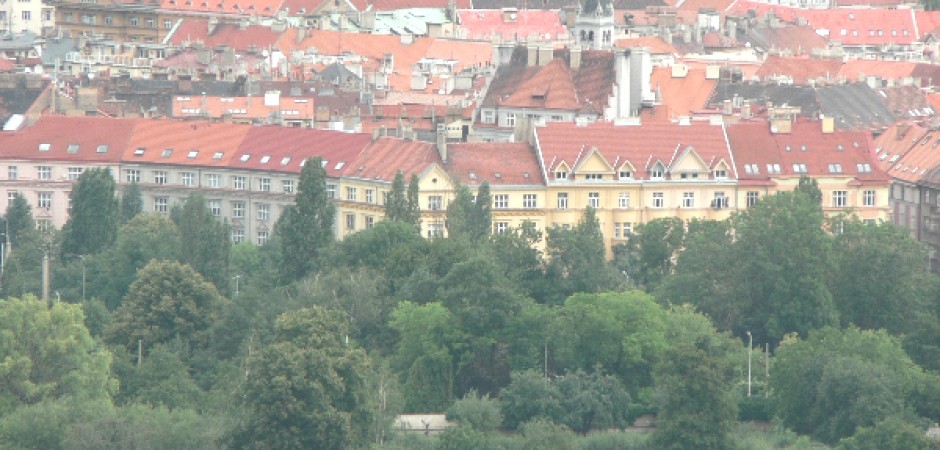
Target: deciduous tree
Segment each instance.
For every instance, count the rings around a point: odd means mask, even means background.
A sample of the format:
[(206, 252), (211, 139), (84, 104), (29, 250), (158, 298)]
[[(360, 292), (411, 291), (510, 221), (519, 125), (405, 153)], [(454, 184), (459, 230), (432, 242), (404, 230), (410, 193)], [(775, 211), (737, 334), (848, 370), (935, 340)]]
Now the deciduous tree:
[(185, 240), (186, 244), (181, 246), (180, 261), (189, 265), (222, 292), (228, 292), (230, 283), (229, 272), (231, 241), (231, 233), (230, 226), (216, 218), (209, 209), (203, 196), (197, 193), (191, 193), (180, 209), (175, 207), (172, 216), (179, 229), (180, 235)]

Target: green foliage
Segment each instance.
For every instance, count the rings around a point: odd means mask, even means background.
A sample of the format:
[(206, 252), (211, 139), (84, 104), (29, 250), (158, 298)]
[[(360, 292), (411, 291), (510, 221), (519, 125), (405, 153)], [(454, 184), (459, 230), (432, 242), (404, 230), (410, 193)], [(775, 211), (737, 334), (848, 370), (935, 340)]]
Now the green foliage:
[(452, 313), (440, 303), (432, 303), (421, 305), (406, 301), (399, 304), (392, 313), (390, 326), (400, 334), (400, 341), (391, 362), (394, 369), (402, 375), (403, 389), (405, 396), (405, 412), (429, 412), (442, 411), (453, 401), (454, 393), (455, 355), (463, 338)]
[(521, 432), (524, 438), (521, 448), (524, 450), (541, 450), (545, 449), (562, 450), (580, 450), (582, 447), (577, 443), (576, 436), (568, 427), (543, 420), (537, 419), (526, 423), (521, 428)]
[(657, 388), (662, 398), (658, 418), (657, 429), (651, 439), (650, 447), (654, 449), (731, 449), (736, 447), (731, 436), (737, 416), (737, 405), (725, 375), (724, 361), (720, 356), (712, 354), (706, 343), (680, 343), (670, 348), (657, 368)]
[(77, 426), (86, 421), (108, 414), (112, 407), (107, 398), (92, 400), (80, 400), (69, 397), (64, 397), (57, 400), (51, 399), (31, 405), (21, 407), (7, 414), (0, 414), (0, 445), (7, 450), (32, 450), (36, 449), (51, 450), (67, 449), (70, 428)]
[(231, 230), (229, 225), (216, 219), (207, 206), (204, 197), (197, 193), (191, 193), (180, 209), (175, 207), (172, 216), (179, 229), (180, 236), (185, 238), (186, 245), (181, 245), (180, 262), (188, 264), (216, 287), (221, 292), (228, 292), (230, 283), (229, 269), (231, 242)]
[(476, 430), (489, 433), (498, 429), (502, 423), (502, 418), (498, 401), (490, 397), (478, 395), (475, 390), (471, 390), (462, 398), (456, 401), (447, 409), (446, 414), (447, 420), (457, 422), (464, 426), (468, 426)]
[(561, 394), (556, 385), (541, 374), (533, 370), (527, 370), (520, 372), (512, 372), (512, 382), (501, 391), (499, 399), (503, 420), (503, 424), (506, 429), (513, 430), (517, 429), (524, 423), (538, 418), (554, 421), (560, 419), (562, 413)]
[(51, 236), (45, 236), (37, 230), (29, 204), (21, 194), (16, 193), (12, 202), (8, 206), (5, 217), (9, 242), (2, 279), (3, 297), (21, 296), (30, 293), (38, 296), (41, 292), (41, 273), (42, 257), (52, 248), (49, 244)]
[(325, 250), (333, 240), (333, 225), (336, 206), (329, 201), (326, 190), (326, 173), (322, 166), (322, 159), (318, 157), (306, 160), (301, 173), (294, 205), (285, 208), (275, 227), (275, 236), (279, 245), (280, 258), (278, 268), (282, 283), (286, 284), (298, 280), (311, 273), (322, 260)]
[(420, 226), (420, 217), (419, 192), (418, 179), (416, 175), (412, 175), (410, 182), (406, 190), (404, 173), (398, 171), (394, 180), (385, 205), (385, 219), (391, 221), (397, 221), (412, 225), (418, 230)]
[(0, 416), (22, 405), (34, 404), (44, 400), (70, 396), (81, 399), (107, 399), (116, 385), (110, 376), (111, 354), (93, 339), (85, 326), (81, 306), (56, 302), (52, 307), (31, 296), (21, 298), (10, 298), (0, 301), (0, 379)]
[(550, 260), (547, 266), (547, 278), (551, 285), (549, 292), (554, 292), (553, 298), (544, 299), (551, 303), (559, 303), (573, 293), (592, 293), (617, 287), (619, 277), (606, 263), (603, 237), (593, 208), (588, 208), (577, 226), (569, 230), (558, 227), (549, 228), (547, 238), (547, 251)]
[(437, 447), (437, 450), (495, 450), (487, 434), (468, 426), (457, 426), (453, 427), (449, 427), (440, 435)]
[(634, 234), (630, 235), (622, 250), (618, 251), (620, 269), (625, 272), (636, 285), (650, 291), (660, 284), (663, 278), (672, 272), (674, 262), (683, 242), (685, 225), (680, 218), (660, 218), (638, 225)]
[(189, 266), (176, 262), (152, 261), (140, 270), (137, 280), (132, 285), (121, 307), (115, 312), (112, 325), (107, 328), (105, 335), (108, 342), (130, 349), (137, 349), (138, 340), (142, 340), (146, 350), (159, 343), (167, 343), (178, 338), (189, 348), (205, 348), (209, 342), (209, 328), (218, 315), (224, 300), (213, 285), (207, 281)]
[(62, 244), (62, 254), (88, 255), (100, 252), (113, 243), (116, 239), (121, 218), (120, 204), (116, 194), (116, 184), (109, 168), (92, 168), (84, 171), (71, 191), (71, 204), (69, 218), (63, 229), (64, 237)]
[(771, 387), (777, 395), (778, 415), (788, 427), (799, 433), (810, 434), (826, 442), (833, 443), (844, 437), (851, 436), (858, 427), (872, 426), (888, 417), (905, 414), (910, 410), (909, 399), (922, 373), (904, 352), (897, 339), (890, 337), (885, 331), (867, 331), (852, 327), (844, 330), (828, 328), (814, 332), (805, 341), (790, 341), (778, 348), (770, 381)]
[(568, 373), (562, 377), (556, 382), (561, 397), (561, 415), (558, 422), (567, 426), (574, 431), (584, 434), (591, 430), (624, 429), (628, 424), (628, 413), (631, 400), (629, 394), (622, 383), (615, 377), (604, 374), (600, 368), (596, 368), (593, 372), (589, 373), (579, 370)]
[(648, 438), (647, 434), (636, 432), (621, 432), (600, 431), (590, 433), (583, 437), (579, 441), (581, 450), (646, 450)]
[(755, 395), (750, 397), (744, 396), (740, 396), (738, 403), (738, 419), (741, 421), (762, 421), (766, 422), (771, 420), (774, 416), (776, 405), (775, 401), (776, 397), (766, 397), (762, 395)]
[[(474, 200), (473, 195), (467, 186), (458, 185), (456, 189), (456, 198), (450, 202), (447, 208), (447, 218), (446, 222), (449, 238), (464, 239), (478, 243), (483, 241), (490, 233), (492, 225), (491, 208), (491, 203), (483, 203), (487, 199)], [(488, 198), (489, 187), (486, 181), (480, 188), (481, 193), (484, 189)]]
[(124, 187), (120, 198), (121, 220), (121, 224), (127, 223), (137, 215), (143, 212), (143, 201), (139, 183), (133, 182)]
[(4, 232), (8, 234), (7, 237), (8, 242), (15, 248), (23, 243), (21, 240), (36, 232), (36, 226), (29, 203), (21, 193), (18, 192), (14, 194), (13, 201), (9, 203), (4, 217), (6, 221), (7, 228)]
[[(120, 347), (115, 349), (114, 371), (122, 383), (114, 401), (118, 404), (125, 405), (138, 403), (156, 406), (162, 406), (172, 409), (197, 409), (204, 405), (203, 392), (189, 374), (189, 365), (181, 358), (180, 351), (186, 351), (170, 345), (159, 344), (150, 349), (138, 367), (136, 363), (136, 351), (133, 355)], [(176, 347), (182, 347), (177, 343)]]
[(370, 396), (366, 389), (370, 363), (363, 350), (344, 344), (349, 328), (341, 312), (314, 307), (299, 310), (278, 317), (275, 341), (249, 357), (247, 364), (248, 373), (240, 393), (249, 414), (232, 435), (233, 446), (239, 448), (276, 449), (301, 448), (334, 449), (361, 448), (373, 438), (370, 432), (374, 411), (370, 409)]
[(838, 450), (936, 450), (940, 445), (928, 439), (922, 429), (898, 418), (891, 417), (871, 427), (860, 428), (852, 437), (842, 439), (836, 448)]

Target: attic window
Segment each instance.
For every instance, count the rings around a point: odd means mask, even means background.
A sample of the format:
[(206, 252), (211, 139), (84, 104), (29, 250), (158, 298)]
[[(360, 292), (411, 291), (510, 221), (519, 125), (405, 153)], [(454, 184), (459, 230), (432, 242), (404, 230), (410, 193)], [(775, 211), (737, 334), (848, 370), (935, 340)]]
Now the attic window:
[(555, 172), (555, 179), (558, 180), (567, 180), (568, 178), (568, 172), (564, 171), (559, 171)]
[(215, 152), (213, 156), (213, 160), (221, 160), (223, 156), (224, 153), (222, 152)]
[(68, 153), (77, 153), (79, 149), (79, 145), (77, 144), (70, 144), (67, 149)]
[(858, 141), (853, 141), (853, 145), (855, 148), (859, 148), (859, 144)]
[(342, 161), (340, 162), (339, 162), (335, 165), (334, 170), (339, 170), (343, 168), (345, 164), (346, 163)]
[(801, 145), (801, 151), (806, 153), (807, 149), (806, 145)]
[(785, 149), (788, 153), (789, 151), (790, 153), (791, 149), (790, 145), (786, 145)]
[(168, 149), (164, 149), (161, 155), (162, 158), (169, 158), (171, 155), (173, 150), (171, 149), (173, 148), (166, 148)]
[(198, 150), (192, 150), (190, 151), (189, 151), (188, 155), (187, 155), (189, 159), (194, 159), (196, 158), (198, 154)]
[(261, 164), (267, 164), (270, 160), (271, 156), (267, 155), (266, 155), (262, 157), (260, 161)]
[(619, 178), (622, 179), (632, 179), (632, 172), (628, 170), (621, 170), (619, 174)]
[(284, 166), (288, 164), (290, 162), (291, 158), (292, 157), (286, 156), (288, 157), (283, 157), (280, 163), (280, 165)]
[(44, 152), (49, 151), (50, 149), (50, 144), (46, 143), (43, 143), (39, 144), (39, 151)]
[(108, 149), (108, 145), (104, 144), (97, 146), (96, 152), (99, 153), (107, 153)]
[(745, 167), (745, 173), (747, 174), (756, 175), (754, 174), (759, 174), (759, 168), (758, 164), (745, 164), (744, 169)]
[(250, 158), (250, 154), (244, 154), (240, 157), (240, 161), (244, 163), (244, 162), (248, 162)]
[(134, 153), (135, 156), (143, 156), (145, 151), (145, 149), (144, 147), (140, 147), (136, 149)]
[(837, 163), (831, 163), (828, 165), (829, 171), (830, 173), (835, 174), (842, 173), (842, 168), (841, 164)]
[(843, 151), (843, 146), (840, 144), (838, 144), (837, 147), (837, 151)]
[(664, 176), (664, 170), (662, 166), (661, 165), (657, 165), (655, 166), (654, 166), (651, 172), (651, 179), (662, 179)]
[(897, 161), (898, 160), (900, 156), (899, 154), (894, 154), (896, 155), (893, 155), (889, 161), (889, 162), (893, 163)]
[(327, 160), (323, 160), (322, 162), (321, 160), (321, 167), (323, 168), (327, 167), (328, 162)]
[(807, 171), (805, 163), (794, 163), (792, 167), (794, 173), (798, 173), (803, 174), (807, 173)]
[(585, 180), (601, 180), (603, 179), (603, 175), (601, 174), (585, 174), (584, 177)]
[(767, 164), (766, 166), (768, 174), (780, 174), (781, 172), (781, 168), (779, 164)]

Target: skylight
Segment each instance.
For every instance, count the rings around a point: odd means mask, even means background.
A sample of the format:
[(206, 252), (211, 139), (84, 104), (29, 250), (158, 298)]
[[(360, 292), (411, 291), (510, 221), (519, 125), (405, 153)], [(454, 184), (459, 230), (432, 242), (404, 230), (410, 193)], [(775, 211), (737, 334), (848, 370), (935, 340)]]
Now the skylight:
[(43, 152), (51, 150), (50, 149), (50, 144), (46, 143), (40, 143), (39, 146), (39, 151)]
[(70, 144), (67, 149), (67, 152), (70, 153), (77, 153), (79, 149), (79, 145), (77, 144)]
[(240, 157), (240, 161), (244, 163), (245, 162), (247, 162), (250, 158), (250, 154), (244, 154)]
[(871, 172), (871, 168), (870, 164), (866, 163), (857, 163), (857, 169), (859, 173), (869, 173)]
[(341, 161), (335, 165), (334, 170), (338, 170), (342, 169), (345, 164), (345, 162)]
[(171, 148), (168, 148), (164, 149), (161, 155), (162, 158), (168, 158), (171, 156), (173, 149)]
[(261, 164), (266, 164), (270, 161), (271, 157), (272, 156), (266, 155), (262, 157), (260, 161)]
[(290, 162), (291, 158), (292, 157), (287, 156), (285, 157), (283, 157), (280, 163), (283, 166), (287, 165)]
[(189, 159), (194, 159), (196, 158), (198, 154), (198, 150), (194, 150), (196, 149), (189, 151), (188, 155), (187, 155)]
[(97, 146), (97, 153), (107, 153), (108, 149), (108, 145), (104, 144)]
[(221, 159), (223, 156), (223, 152), (215, 152), (213, 156), (213, 159), (216, 160), (221, 160)]
[(140, 147), (136, 149), (134, 153), (135, 156), (140, 156), (144, 155), (145, 149), (144, 147)]

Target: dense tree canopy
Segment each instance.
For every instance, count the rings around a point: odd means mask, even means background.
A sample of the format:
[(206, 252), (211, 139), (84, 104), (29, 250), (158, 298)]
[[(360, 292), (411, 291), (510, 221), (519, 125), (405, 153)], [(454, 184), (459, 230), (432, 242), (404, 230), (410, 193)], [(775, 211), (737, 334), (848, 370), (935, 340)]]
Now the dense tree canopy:
[(322, 164), (322, 159), (318, 157), (306, 161), (301, 172), (295, 203), (284, 210), (275, 227), (275, 233), (280, 250), (279, 273), (283, 282), (287, 283), (298, 280), (312, 272), (323, 257), (323, 251), (332, 242), (335, 207), (329, 200), (326, 190), (326, 174)]
[(116, 184), (110, 169), (104, 168), (86, 169), (80, 176), (77, 183), (72, 187), (69, 218), (63, 229), (62, 254), (66, 254), (87, 255), (102, 251), (115, 241), (121, 221), (120, 202), (116, 195)]
[(220, 292), (227, 292), (229, 284), (229, 271), (231, 240), (231, 233), (230, 226), (214, 217), (202, 195), (193, 193), (189, 196), (181, 207), (174, 209), (172, 216), (179, 229), (180, 236), (185, 239), (186, 245), (180, 246), (180, 261), (189, 265), (215, 286)]

